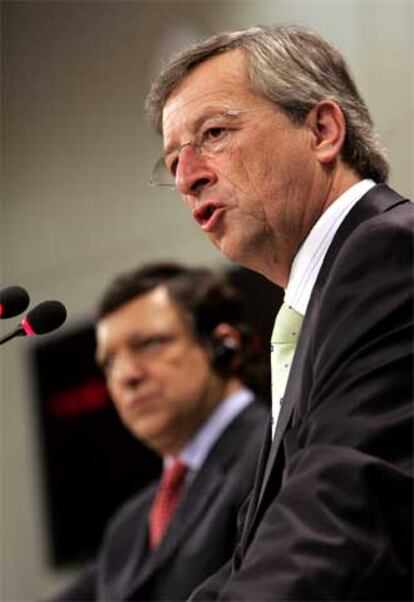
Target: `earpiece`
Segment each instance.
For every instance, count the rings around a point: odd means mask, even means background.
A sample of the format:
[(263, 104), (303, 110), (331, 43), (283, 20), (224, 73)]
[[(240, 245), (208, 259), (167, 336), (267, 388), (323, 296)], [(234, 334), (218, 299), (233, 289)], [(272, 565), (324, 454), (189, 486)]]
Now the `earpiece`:
[(219, 372), (226, 374), (231, 374), (234, 370), (234, 361), (238, 354), (239, 346), (237, 342), (232, 337), (216, 337), (211, 338), (210, 346), (212, 357), (212, 363), (214, 368)]

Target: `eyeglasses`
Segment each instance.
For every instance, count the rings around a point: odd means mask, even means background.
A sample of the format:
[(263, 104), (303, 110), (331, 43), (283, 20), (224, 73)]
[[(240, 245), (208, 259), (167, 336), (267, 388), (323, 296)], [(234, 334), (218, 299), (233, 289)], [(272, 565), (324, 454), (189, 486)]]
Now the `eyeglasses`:
[(194, 151), (200, 155), (210, 157), (225, 151), (229, 148), (233, 140), (234, 135), (240, 125), (237, 119), (240, 115), (267, 110), (273, 109), (273, 107), (267, 107), (265, 108), (241, 109), (231, 109), (217, 113), (205, 119), (196, 134), (193, 141), (185, 142), (167, 153), (163, 153), (156, 163), (153, 169), (151, 178), (149, 185), (162, 187), (175, 188), (176, 173), (182, 149), (188, 146), (192, 147)]

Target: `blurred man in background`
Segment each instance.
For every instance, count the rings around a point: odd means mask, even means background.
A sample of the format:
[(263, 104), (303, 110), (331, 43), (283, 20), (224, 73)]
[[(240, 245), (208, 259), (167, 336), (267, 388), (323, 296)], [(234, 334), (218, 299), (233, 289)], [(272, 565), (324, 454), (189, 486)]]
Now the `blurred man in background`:
[(236, 539), (238, 510), (251, 489), (259, 447), (264, 437), (268, 414), (265, 403), (258, 400), (253, 390), (264, 385), (266, 368), (251, 330), (243, 318), (241, 299), (224, 278), (206, 269), (188, 268), (172, 263), (148, 265), (120, 276), (109, 287), (99, 303), (96, 326), (97, 342), (97, 360), (105, 375), (109, 391), (122, 421), (133, 434), (163, 458), (164, 470), (160, 482), (149, 486), (126, 503), (115, 516), (107, 529), (98, 558), (74, 585), (53, 599), (58, 600), (185, 600), (196, 586), (230, 558)]
[(386, 185), (389, 166), (366, 106), (340, 53), (315, 33), (299, 26), (255, 27), (215, 35), (176, 55), (153, 85), (147, 103), (150, 120), (163, 137), (164, 150), (153, 171), (152, 183), (175, 186), (187, 201), (197, 224), (228, 258), (260, 273), (285, 290), (285, 301), (277, 317), (272, 338), (272, 398), (273, 430), (266, 442), (234, 562), (200, 588), (194, 600), (412, 600), (413, 594), (412, 568), (413, 434), (413, 205)]

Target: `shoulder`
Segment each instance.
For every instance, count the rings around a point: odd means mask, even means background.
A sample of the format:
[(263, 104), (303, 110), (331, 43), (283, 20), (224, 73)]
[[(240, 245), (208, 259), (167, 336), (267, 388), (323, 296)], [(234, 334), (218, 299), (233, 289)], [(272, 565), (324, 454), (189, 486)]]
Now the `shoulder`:
[(250, 453), (252, 448), (258, 447), (263, 440), (266, 428), (268, 424), (270, 413), (270, 404), (261, 399), (255, 398), (255, 400), (246, 407), (230, 424), (219, 439), (218, 445), (227, 445), (232, 448), (234, 455), (241, 457), (246, 454)]
[(371, 238), (378, 241), (378, 237), (387, 237), (383, 242), (388, 244), (392, 243), (400, 246), (407, 242), (412, 244), (414, 232), (414, 204), (408, 200), (403, 200), (384, 211), (372, 216), (361, 223), (349, 238), (351, 243), (358, 243), (364, 238)]
[(265, 439), (270, 413), (269, 408), (264, 401), (260, 401), (256, 399), (243, 410), (230, 424), (222, 434), (210, 452), (204, 466), (207, 471), (212, 469), (226, 473), (229, 481), (240, 480), (240, 474), (245, 475), (247, 481), (254, 472), (260, 448)]
[[(344, 222), (345, 232), (349, 223), (351, 228), (341, 250), (346, 253), (353, 247), (363, 244), (365, 253), (368, 257), (371, 251), (380, 252), (385, 245), (396, 245), (400, 248), (406, 244), (412, 245), (414, 230), (414, 204), (409, 200), (402, 197), (385, 185), (378, 185), (366, 194), (354, 208)], [(376, 247), (367, 246), (366, 242), (374, 243)]]
[(270, 403), (262, 398), (256, 397), (251, 404), (250, 404), (243, 410), (239, 416), (240, 422), (241, 424), (252, 425), (257, 425), (259, 428), (266, 423), (269, 416), (269, 411)]
[[(407, 289), (413, 274), (414, 246), (414, 205), (408, 201), (397, 205), (388, 210), (373, 216), (361, 222), (346, 239), (337, 256), (331, 271), (330, 279), (335, 287), (351, 286), (350, 291), (354, 296), (358, 294), (362, 296), (374, 286), (378, 292), (389, 289), (400, 284)], [(394, 293), (403, 292), (399, 290)]]
[(384, 366), (402, 356), (407, 357), (412, 353), (412, 342), (414, 291), (414, 206), (404, 201), (384, 211), (378, 212), (358, 224), (343, 243), (332, 263), (324, 281), (315, 293), (308, 317), (308, 342), (310, 350), (310, 369), (315, 379), (317, 374), (326, 379), (343, 374), (344, 369), (352, 370), (356, 374), (366, 374), (375, 366)]
[(414, 242), (414, 206), (412, 202), (401, 197), (385, 185), (380, 185), (368, 192), (351, 211), (344, 221), (331, 244), (317, 280), (314, 293), (314, 301), (320, 297), (336, 298), (344, 296), (344, 300), (360, 298), (374, 289), (379, 292), (400, 283), (407, 289), (413, 274)]

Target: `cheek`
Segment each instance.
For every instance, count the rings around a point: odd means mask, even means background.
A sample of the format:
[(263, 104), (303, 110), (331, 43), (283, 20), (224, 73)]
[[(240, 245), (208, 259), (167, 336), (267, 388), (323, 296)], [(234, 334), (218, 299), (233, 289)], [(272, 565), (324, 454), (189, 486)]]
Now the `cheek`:
[(107, 383), (107, 389), (110, 397), (115, 407), (119, 413), (122, 413), (122, 403), (121, 405), (120, 400), (122, 393), (122, 389), (116, 383), (108, 382)]
[(115, 399), (116, 395), (117, 388), (115, 384), (112, 380), (108, 379), (106, 381), (106, 387), (108, 392), (110, 396), (113, 400)]
[(272, 159), (272, 154), (268, 155), (256, 152), (249, 155), (240, 153), (233, 172), (234, 187), (236, 196), (238, 199), (238, 205), (245, 213), (249, 213), (259, 221), (263, 221), (268, 197), (273, 197), (275, 192), (275, 184), (278, 184), (278, 178), (275, 177), (275, 163)]
[(168, 380), (175, 381), (176, 385), (184, 394), (188, 392), (191, 394), (206, 382), (210, 371), (207, 359), (203, 352), (196, 350), (195, 351), (186, 353), (175, 364), (171, 366), (170, 376), (164, 380), (167, 387), (168, 385)]

